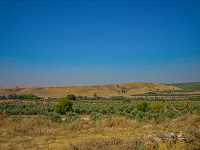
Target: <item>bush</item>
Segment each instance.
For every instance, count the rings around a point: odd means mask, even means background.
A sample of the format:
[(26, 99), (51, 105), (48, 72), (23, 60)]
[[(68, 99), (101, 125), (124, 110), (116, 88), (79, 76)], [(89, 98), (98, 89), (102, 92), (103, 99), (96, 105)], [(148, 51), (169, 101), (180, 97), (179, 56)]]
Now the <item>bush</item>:
[(136, 108), (141, 111), (146, 112), (150, 109), (149, 104), (148, 102), (144, 101), (141, 102), (136, 105)]
[(63, 115), (64, 114), (66, 114), (66, 112), (71, 111), (72, 111), (73, 101), (71, 100), (66, 99), (68, 98), (61, 98), (58, 104), (56, 105), (54, 110), (55, 112)]
[(100, 113), (94, 112), (91, 113), (89, 118), (91, 119), (89, 120), (97, 121), (95, 120), (100, 120), (104, 118), (104, 115)]
[(62, 120), (60, 115), (59, 114), (55, 114), (53, 113), (49, 115), (49, 119), (54, 122), (61, 122)]
[(166, 113), (167, 114), (165, 115), (171, 119), (177, 118), (177, 112), (171, 111), (170, 111)]
[[(140, 112), (137, 113), (135, 117), (137, 119), (140, 121), (142, 121), (142, 118), (147, 115), (145, 113), (140, 111)], [(144, 120), (143, 119), (143, 121), (144, 121)]]
[(68, 112), (67, 111), (66, 116), (65, 122), (69, 123), (70, 122), (75, 121), (73, 120), (79, 119), (79, 115), (77, 113), (73, 112)]
[(162, 105), (158, 103), (153, 103), (150, 105), (150, 109), (157, 110), (163, 110), (163, 105)]
[(76, 96), (74, 94), (70, 94), (66, 96), (66, 99), (71, 100), (76, 100)]

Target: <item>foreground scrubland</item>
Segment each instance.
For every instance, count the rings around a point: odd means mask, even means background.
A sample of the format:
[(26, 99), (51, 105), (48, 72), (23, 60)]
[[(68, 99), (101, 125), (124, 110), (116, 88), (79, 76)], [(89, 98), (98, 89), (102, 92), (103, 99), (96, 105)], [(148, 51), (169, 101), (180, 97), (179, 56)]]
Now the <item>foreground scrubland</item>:
[(69, 123), (61, 123), (53, 122), (43, 117), (23, 117), (14, 120), (12, 117), (4, 118), (0, 123), (0, 149), (67, 149), (71, 150), (78, 149), (82, 150), (91, 149), (108, 149), (121, 150), (134, 149), (138, 150), (143, 149), (182, 149), (180, 150), (189, 149), (199, 149), (200, 145), (200, 117), (196, 115), (185, 115), (173, 120), (167, 119), (160, 123), (156, 123), (153, 119), (146, 122), (142, 122), (135, 120), (127, 120), (126, 118), (118, 116), (110, 118), (106, 118), (95, 121), (78, 119)]
[(191, 101), (163, 101), (147, 101), (99, 100), (90, 100), (70, 101), (70, 105), (65, 105), (67, 108), (65, 113), (55, 111), (58, 105), (56, 101), (43, 102), (39, 100), (31, 101), (25, 101), (17, 100), (15, 101), (3, 101), (0, 105), (1, 116), (0, 121), (0, 149), (49, 149), (72, 150), (89, 150), (93, 149), (98, 150), (100, 149), (105, 150), (127, 150), (131, 149), (136, 150), (152, 149), (169, 150), (179, 149), (184, 150), (198, 150), (200, 147), (200, 104), (199, 100)]

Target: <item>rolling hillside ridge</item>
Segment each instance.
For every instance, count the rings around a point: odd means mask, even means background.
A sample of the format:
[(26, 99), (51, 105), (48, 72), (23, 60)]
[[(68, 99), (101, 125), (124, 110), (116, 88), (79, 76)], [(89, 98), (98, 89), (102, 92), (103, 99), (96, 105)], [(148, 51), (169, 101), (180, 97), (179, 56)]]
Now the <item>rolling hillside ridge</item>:
[(79, 86), (54, 86), (50, 87), (34, 86), (28, 86), (22, 85), (4, 88), (0, 88), (0, 95), (19, 94), (33, 94), (42, 97), (56, 97), (56, 98), (65, 96), (68, 94), (72, 94), (86, 96), (93, 96), (95, 92), (98, 96), (106, 97), (117, 96), (122, 96), (129, 97), (132, 95), (139, 94), (143, 94), (149, 92), (155, 92), (169, 90), (180, 90), (182, 89), (174, 85), (159, 84), (147, 82), (127, 82), (129, 83), (117, 84), (101, 84), (97, 85)]

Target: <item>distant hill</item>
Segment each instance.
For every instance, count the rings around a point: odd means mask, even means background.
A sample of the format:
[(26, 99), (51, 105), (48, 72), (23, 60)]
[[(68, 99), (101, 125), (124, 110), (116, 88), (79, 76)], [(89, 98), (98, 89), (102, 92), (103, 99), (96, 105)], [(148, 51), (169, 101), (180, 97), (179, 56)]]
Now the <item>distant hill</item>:
[(190, 82), (186, 83), (181, 83), (167, 84), (170, 85), (180, 88), (180, 92), (181, 91), (187, 92), (200, 91), (200, 82)]
[(78, 86), (64, 86), (50, 87), (30, 86), (20, 85), (18, 86), (3, 88), (0, 89), (0, 95), (19, 94), (33, 94), (38, 96), (47, 98), (48, 97), (63, 97), (67, 95), (68, 94), (72, 94), (84, 96), (88, 96), (92, 97), (96, 92), (97, 96), (107, 97), (116, 96), (120, 96), (131, 97), (131, 95), (139, 94), (143, 94), (149, 92), (155, 92), (169, 90), (181, 90), (181, 87), (179, 87), (175, 84), (168, 85), (164, 84), (159, 84), (147, 82), (128, 82), (130, 83), (116, 84), (102, 84), (98, 85)]

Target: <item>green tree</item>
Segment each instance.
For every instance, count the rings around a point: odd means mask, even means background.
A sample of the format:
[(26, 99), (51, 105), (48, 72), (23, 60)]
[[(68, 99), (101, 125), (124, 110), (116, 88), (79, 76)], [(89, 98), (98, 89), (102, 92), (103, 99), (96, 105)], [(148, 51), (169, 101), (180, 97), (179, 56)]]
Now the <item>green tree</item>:
[(67, 97), (65, 98), (61, 98), (58, 104), (56, 105), (54, 110), (55, 112), (63, 115), (67, 113), (65, 112), (72, 111), (73, 101), (68, 99)]
[(70, 94), (66, 96), (66, 99), (71, 100), (76, 100), (76, 96), (74, 94)]
[(143, 102), (139, 102), (136, 106), (137, 109), (141, 111), (146, 112), (150, 109), (149, 107), (149, 103), (145, 101), (141, 101)]

